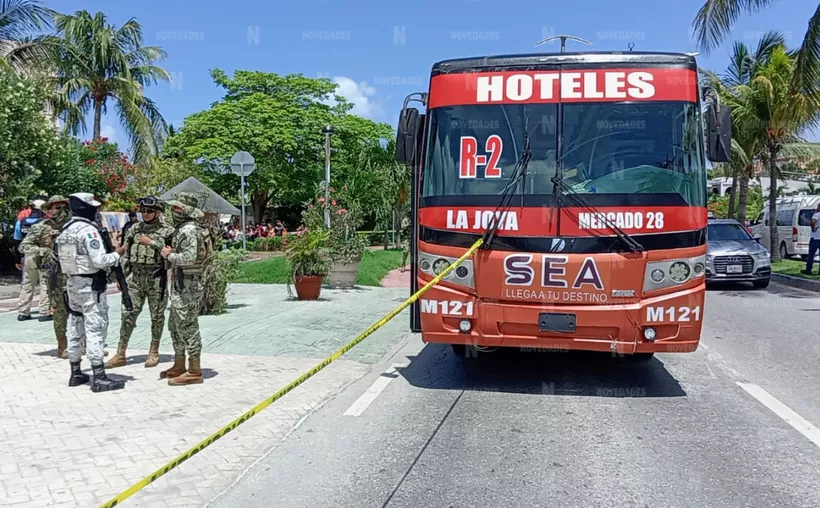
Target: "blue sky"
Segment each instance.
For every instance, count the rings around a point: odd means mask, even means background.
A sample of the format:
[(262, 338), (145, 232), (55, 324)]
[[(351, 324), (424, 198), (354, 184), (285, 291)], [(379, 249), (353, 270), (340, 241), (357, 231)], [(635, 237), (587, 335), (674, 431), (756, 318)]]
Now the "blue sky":
[[(565, 33), (591, 40), (591, 50), (627, 50), (628, 44), (635, 43), (635, 50), (684, 52), (696, 50), (690, 36), (690, 24), (702, 2), (687, 0), (593, 0), (557, 1), (421, 0), (414, 2), (362, 0), (232, 0), (227, 2), (212, 0), (45, 0), (48, 6), (64, 13), (78, 10), (105, 11), (111, 24), (120, 25), (133, 16), (144, 26), (144, 44), (162, 46), (170, 56), (160, 64), (175, 78), (174, 84), (159, 84), (146, 91), (158, 104), (166, 120), (179, 127), (186, 116), (207, 108), (222, 95), (208, 76), (209, 69), (221, 68), (230, 74), (237, 69), (268, 71), (281, 74), (300, 73), (310, 77), (332, 77), (340, 83), (340, 93), (356, 103), (355, 113), (395, 125), (405, 95), (426, 90), (432, 63), (447, 58), (536, 51), (532, 46), (544, 37)], [(744, 16), (722, 46), (708, 56), (699, 56), (700, 66), (721, 71), (726, 65), (732, 41), (739, 39), (753, 46), (764, 32), (773, 28), (784, 33), (790, 46), (798, 46), (805, 32), (808, 19), (817, 7), (816, 0), (783, 0), (755, 16)], [(104, 120), (103, 133), (115, 141), (124, 142), (115, 116), (111, 115)], [(538, 51), (559, 51), (558, 42), (540, 46)], [(587, 48), (570, 42), (567, 48)]]

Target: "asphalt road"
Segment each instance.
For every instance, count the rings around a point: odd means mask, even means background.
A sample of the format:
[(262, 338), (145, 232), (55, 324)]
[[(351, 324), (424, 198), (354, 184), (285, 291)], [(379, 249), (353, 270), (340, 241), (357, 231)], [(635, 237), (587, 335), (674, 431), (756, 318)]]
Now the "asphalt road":
[[(692, 354), (660, 355), (646, 364), (591, 354), (509, 352), (468, 360), (456, 358), (447, 347), (424, 345), (415, 337), (305, 421), (292, 436), (252, 467), (231, 489), (210, 505), (217, 507), (495, 507), (518, 506), (569, 507), (820, 507), (820, 439), (808, 428), (803, 435), (783, 418), (800, 427), (802, 418), (820, 428), (820, 298), (813, 294), (774, 285), (767, 290), (716, 288), (708, 292), (702, 348)], [(368, 405), (355, 403), (367, 390), (384, 389)], [(396, 374), (382, 375), (393, 364), (406, 364)], [(359, 407), (360, 416), (345, 415)]]

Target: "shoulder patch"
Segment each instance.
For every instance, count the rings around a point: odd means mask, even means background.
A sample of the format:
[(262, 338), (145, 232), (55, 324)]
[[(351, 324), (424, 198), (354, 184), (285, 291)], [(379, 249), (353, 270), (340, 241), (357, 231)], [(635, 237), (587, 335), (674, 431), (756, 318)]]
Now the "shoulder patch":
[(100, 240), (94, 239), (90, 242), (90, 246), (91, 248), (96, 250), (100, 248), (101, 246), (101, 245), (99, 241)]

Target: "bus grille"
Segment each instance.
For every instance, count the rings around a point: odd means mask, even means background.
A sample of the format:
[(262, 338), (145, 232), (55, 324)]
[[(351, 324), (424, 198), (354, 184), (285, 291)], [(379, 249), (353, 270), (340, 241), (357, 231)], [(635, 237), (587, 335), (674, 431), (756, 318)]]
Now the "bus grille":
[(745, 255), (741, 255), (739, 256), (719, 256), (714, 258), (713, 263), (716, 274), (727, 274), (727, 265), (742, 265), (742, 274), (748, 274), (752, 273), (753, 267), (753, 261), (751, 256)]

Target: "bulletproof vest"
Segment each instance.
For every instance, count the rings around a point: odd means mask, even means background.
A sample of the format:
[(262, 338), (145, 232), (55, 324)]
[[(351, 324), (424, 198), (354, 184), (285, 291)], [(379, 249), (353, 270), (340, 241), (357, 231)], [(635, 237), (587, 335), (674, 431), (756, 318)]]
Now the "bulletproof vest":
[(140, 244), (138, 240), (140, 234), (144, 234), (154, 240), (159, 239), (162, 243), (165, 239), (160, 239), (155, 236), (163, 227), (162, 223), (158, 219), (154, 222), (149, 224), (144, 222), (133, 225), (129, 232), (132, 236), (132, 241), (129, 252), (130, 262), (134, 265), (149, 265), (154, 266), (161, 262), (162, 258), (159, 250), (153, 247)]
[(85, 219), (75, 217), (65, 225), (57, 239), (59, 260), (61, 269), (63, 273), (68, 275), (89, 274), (93, 274), (98, 271), (94, 267), (84, 242), (84, 237), (95, 232), (99, 235), (99, 231), (93, 223)]
[(201, 225), (194, 221), (188, 221), (182, 225), (179, 229), (188, 228), (195, 228), (197, 236), (197, 254), (196, 259), (192, 265), (183, 267), (183, 271), (188, 272), (195, 272), (199, 271), (212, 260), (214, 253), (214, 240), (209, 229)]

